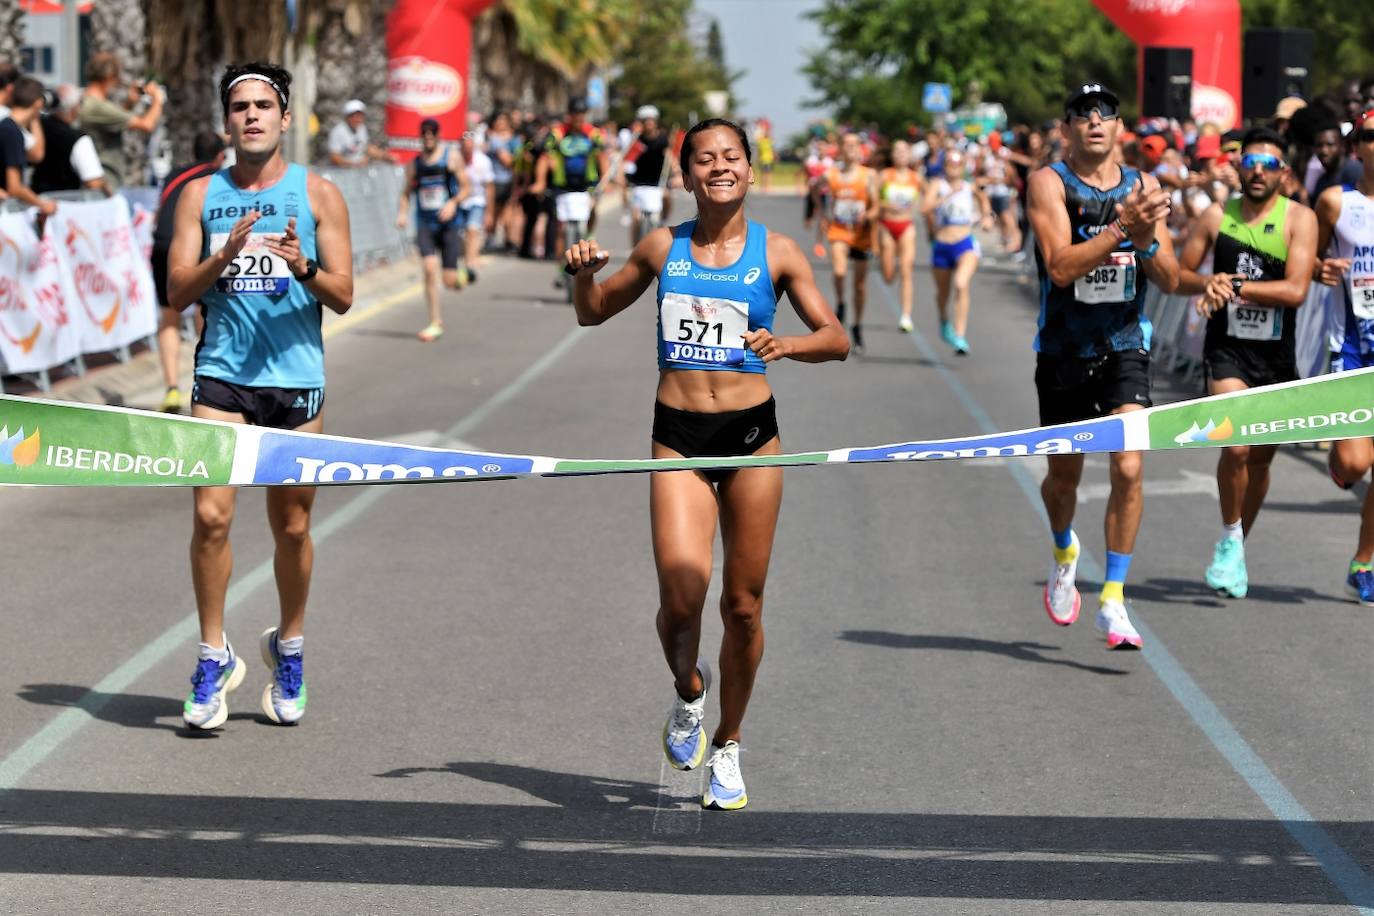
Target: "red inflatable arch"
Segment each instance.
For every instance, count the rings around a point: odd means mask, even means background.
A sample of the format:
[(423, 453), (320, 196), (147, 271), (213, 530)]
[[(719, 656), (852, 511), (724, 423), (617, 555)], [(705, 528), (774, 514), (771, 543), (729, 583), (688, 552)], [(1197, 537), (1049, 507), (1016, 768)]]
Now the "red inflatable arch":
[(1094, 5), (1138, 45), (1138, 85), (1143, 85), (1143, 48), (1147, 46), (1186, 47), (1193, 50), (1193, 83), (1192, 106), (1193, 117), (1200, 124), (1211, 120), (1226, 130), (1239, 126), (1241, 121), (1241, 12), (1239, 0), (1094, 0)]
[(387, 83), (386, 132), (396, 158), (410, 159), (419, 148), (418, 129), (423, 118), (439, 120), (441, 138), (456, 141), (467, 128), (469, 62), (473, 22), (494, 0), (397, 0), (387, 19), (388, 79)]

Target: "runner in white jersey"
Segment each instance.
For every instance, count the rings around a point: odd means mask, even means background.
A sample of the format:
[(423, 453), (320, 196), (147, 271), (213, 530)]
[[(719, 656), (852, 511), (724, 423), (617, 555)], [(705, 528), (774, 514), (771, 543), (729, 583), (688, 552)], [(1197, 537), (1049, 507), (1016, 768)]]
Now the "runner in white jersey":
[[(1341, 320), (1339, 331), (1333, 335), (1332, 372), (1345, 371), (1374, 366), (1374, 109), (1363, 114), (1352, 131), (1356, 155), (1362, 162), (1362, 176), (1354, 188), (1336, 185), (1323, 192), (1316, 203), (1318, 226), (1318, 252), (1324, 256), (1317, 264), (1316, 280), (1334, 288), (1327, 301)], [(1362, 605), (1374, 607), (1374, 487), (1370, 488), (1364, 500), (1356, 552), (1348, 568), (1347, 592)], [(1334, 442), (1328, 460), (1332, 480), (1343, 489), (1349, 489), (1366, 476), (1374, 462), (1374, 440), (1368, 437)]]

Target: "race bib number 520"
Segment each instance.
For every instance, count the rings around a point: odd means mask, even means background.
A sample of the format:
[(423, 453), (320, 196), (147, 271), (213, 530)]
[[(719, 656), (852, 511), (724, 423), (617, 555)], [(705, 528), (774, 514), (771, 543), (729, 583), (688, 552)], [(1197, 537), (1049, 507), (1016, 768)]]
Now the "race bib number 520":
[[(266, 247), (267, 241), (277, 241), (283, 236), (278, 233), (251, 233), (242, 249), (216, 281), (216, 288), (219, 292), (228, 293), (264, 295), (277, 295), (287, 292), (292, 275), (285, 260), (271, 253)], [(228, 233), (213, 233), (210, 240), (210, 249), (213, 254), (223, 248), (228, 239)]]
[(746, 304), (730, 300), (670, 292), (663, 295), (660, 314), (661, 326), (660, 352), (665, 361), (685, 368), (700, 367), (737, 367), (743, 365), (745, 357), (743, 335), (748, 331), (748, 309)]

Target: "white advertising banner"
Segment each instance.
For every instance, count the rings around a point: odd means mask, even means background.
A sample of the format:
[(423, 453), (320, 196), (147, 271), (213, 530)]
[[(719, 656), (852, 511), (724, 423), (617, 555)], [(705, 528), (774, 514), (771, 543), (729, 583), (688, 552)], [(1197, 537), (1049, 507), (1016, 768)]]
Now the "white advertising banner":
[(81, 353), (108, 352), (155, 334), (158, 322), (156, 295), (149, 263), (137, 239), (127, 204), (118, 197), (103, 201), (62, 203), (45, 231), (56, 243), (64, 274), (69, 278), (72, 296), (68, 309), (78, 327)]
[(70, 361), (81, 352), (80, 318), (75, 312), (74, 292), (51, 223), (41, 241), (35, 233), (32, 213), (0, 213), (0, 360), (6, 372), (16, 373), (40, 371)]

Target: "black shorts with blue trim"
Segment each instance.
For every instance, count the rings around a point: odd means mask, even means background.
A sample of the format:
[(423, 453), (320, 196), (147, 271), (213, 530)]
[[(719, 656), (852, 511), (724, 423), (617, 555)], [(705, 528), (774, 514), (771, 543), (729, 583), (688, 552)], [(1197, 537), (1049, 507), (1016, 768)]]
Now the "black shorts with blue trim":
[(220, 411), (242, 415), (248, 424), (268, 428), (289, 430), (298, 428), (315, 419), (321, 412), (324, 401), (324, 388), (289, 388), (245, 386), (206, 376), (196, 376), (192, 387), (192, 402)]

